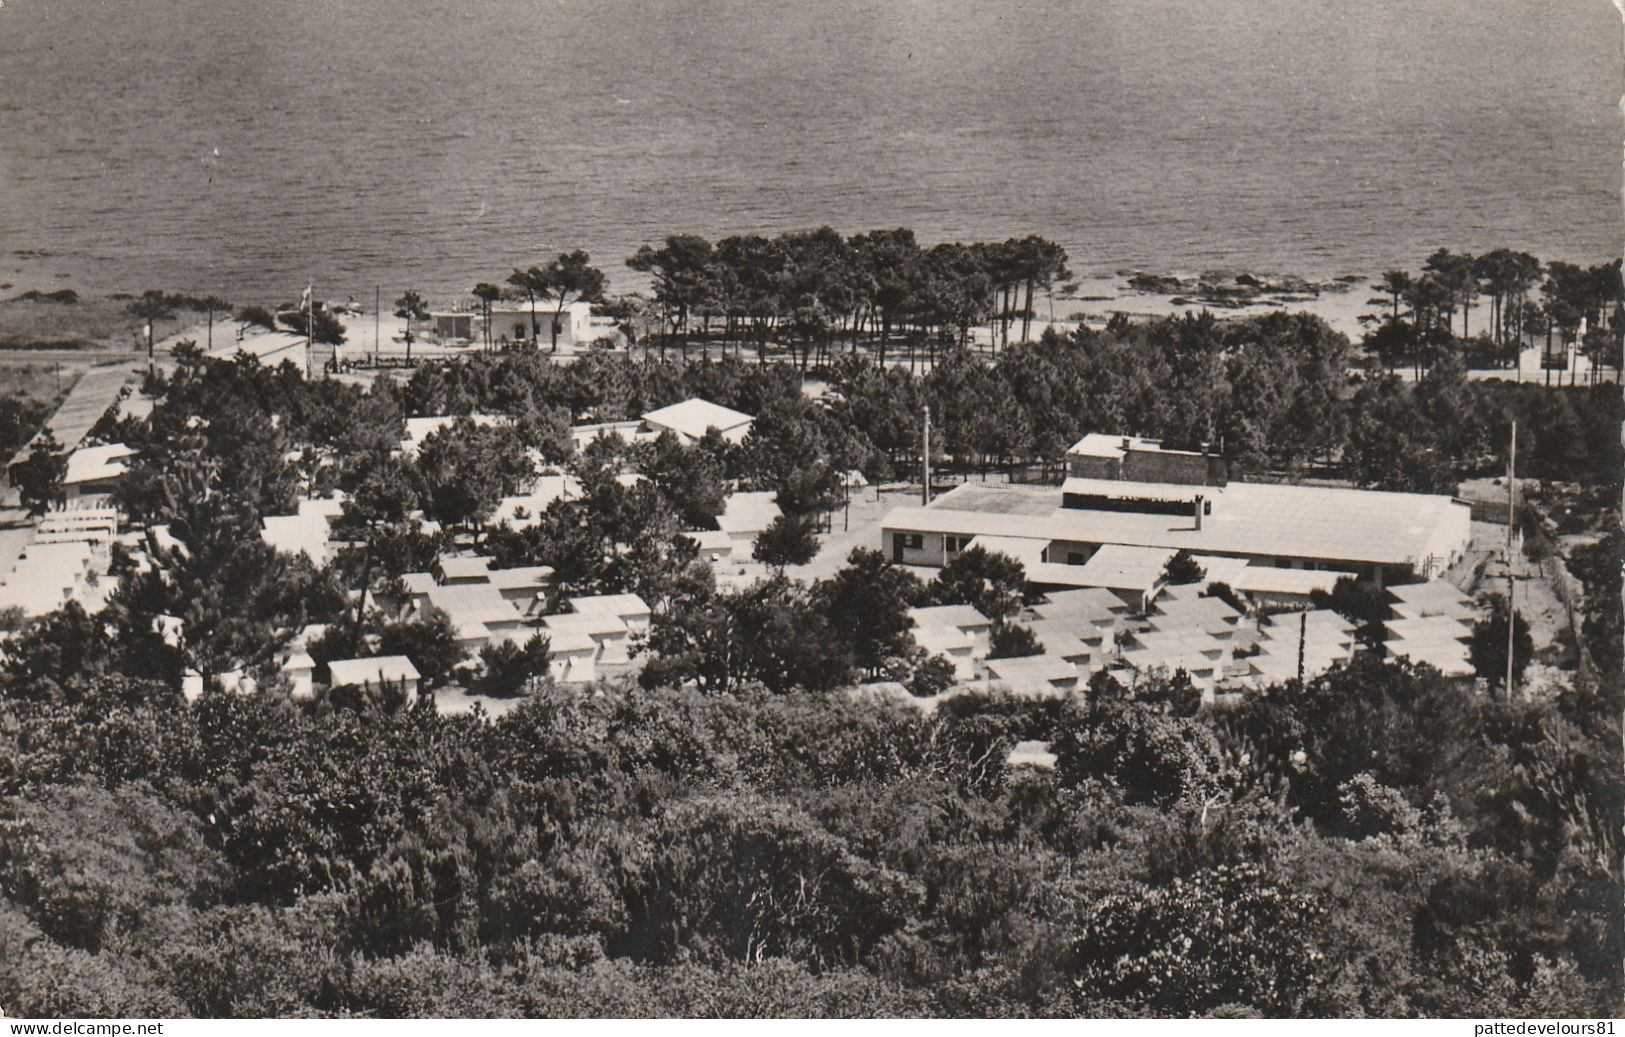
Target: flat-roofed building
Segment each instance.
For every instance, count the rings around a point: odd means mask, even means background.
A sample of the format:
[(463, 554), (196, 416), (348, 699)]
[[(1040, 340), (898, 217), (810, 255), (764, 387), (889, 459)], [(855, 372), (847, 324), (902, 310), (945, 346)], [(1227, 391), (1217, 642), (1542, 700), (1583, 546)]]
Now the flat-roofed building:
[(944, 657), (954, 666), (956, 678), (967, 681), (977, 675), (979, 662), (986, 659), (990, 648), (992, 622), (971, 605), (917, 606), (908, 610), (914, 639), (927, 653)]
[(466, 555), (440, 554), (437, 559), (436, 564), (438, 583), (445, 585), (472, 585), (489, 583), (490, 559), (480, 555)]
[(990, 646), (992, 621), (973, 606), (966, 604), (923, 606), (908, 609), (908, 615), (915, 625), (922, 628), (956, 628), (974, 637), (979, 651), (984, 655)]
[(973, 636), (957, 628), (949, 626), (925, 628), (917, 627), (912, 632), (916, 644), (929, 655), (942, 657), (952, 665), (956, 680), (965, 681), (973, 679), (977, 673), (977, 641)]
[[(547, 615), (542, 621), (550, 640), (555, 679), (565, 682), (590, 682), (600, 676), (611, 676), (628, 672), (636, 648), (635, 639), (647, 634), (652, 611), (639, 595), (625, 593), (610, 595), (573, 597), (567, 600), (571, 611)], [(583, 639), (592, 645), (592, 652), (585, 651)]]
[(289, 683), (291, 698), (295, 701), (307, 701), (314, 698), (314, 673), (316, 664), (312, 656), (301, 650), (292, 651), (283, 661), (280, 668)]
[(558, 683), (592, 683), (597, 677), (596, 663), (600, 650), (599, 643), (591, 636), (578, 630), (549, 628), (549, 669), (552, 679)]
[(476, 335), (480, 334), (480, 314), (472, 309), (430, 310), (430, 324), (434, 335), (444, 341), (472, 341)]
[(111, 507), (71, 506), (62, 510), (52, 512), (41, 518), (34, 532), (34, 542), (41, 544), (83, 542), (103, 547), (108, 547), (117, 536), (120, 518), (119, 510)]
[(1079, 687), (1080, 675), (1078, 667), (1060, 656), (1046, 653), (1040, 655), (991, 659), (986, 662), (988, 679), (1017, 697), (1034, 698), (1063, 697)]
[(265, 516), (262, 520), (261, 536), (266, 543), (282, 553), (303, 554), (317, 567), (327, 564), (332, 555), (330, 540), (332, 521), (342, 514), (343, 498), (321, 499), (300, 499), (296, 514), (284, 516)]
[(1194, 629), (1215, 637), (1228, 638), (1234, 636), (1242, 614), (1222, 599), (1215, 597), (1164, 596), (1157, 600), (1147, 622), (1153, 630), (1181, 630)]
[(1295, 644), (1300, 637), (1334, 638), (1341, 643), (1353, 644), (1353, 622), (1331, 609), (1314, 609), (1305, 611), (1278, 614), (1270, 617), (1269, 621), (1260, 628), (1260, 640), (1290, 640)]
[(1316, 570), (1288, 569), (1262, 565), (1246, 565), (1225, 581), (1236, 593), (1244, 596), (1257, 607), (1296, 609), (1309, 604), (1316, 592), (1331, 593), (1340, 578), (1357, 579), (1356, 573), (1325, 569)]
[[(1386, 621), (1383, 648), (1388, 656), (1430, 666), (1447, 676), (1464, 677), (1474, 674), (1469, 648), (1475, 610), (1462, 611), (1462, 596), (1454, 587), (1423, 584), (1402, 589), (1408, 593), (1396, 596), (1396, 618)], [(1400, 605), (1408, 606), (1420, 615), (1397, 611)]]
[(1306, 646), (1301, 653), (1294, 648), (1282, 650), (1265, 650), (1244, 660), (1248, 667), (1247, 680), (1255, 689), (1283, 684), (1298, 679), (1300, 675), (1306, 680), (1316, 677), (1338, 665), (1345, 663), (1352, 657), (1352, 652), (1331, 650), (1323, 647)]
[(631, 635), (647, 634), (650, 626), (652, 610), (639, 595), (628, 593), (620, 594), (570, 597), (568, 601), (572, 611), (579, 614), (599, 614), (611, 616), (621, 621)]
[(527, 615), (536, 614), (546, 603), (548, 591), (552, 588), (555, 572), (551, 566), (528, 566), (502, 569), (490, 569), (488, 575), (489, 583), (520, 612)]
[(368, 690), (401, 690), (409, 703), (419, 695), (420, 673), (406, 656), (380, 656), (376, 657), (331, 661), (328, 665), (331, 688), (351, 686)]
[(582, 345), (592, 340), (591, 305), (585, 302), (566, 303), (561, 312), (555, 312), (555, 306), (539, 299), (533, 310), (528, 302), (502, 301), (493, 303), (490, 313), (491, 341), (533, 342), (539, 347), (551, 347), (555, 341), (560, 347)]
[(1057, 489), (963, 485), (925, 505), (895, 508), (882, 520), (883, 545), (896, 563), (942, 566), (978, 536), (1044, 540), (1043, 563), (1029, 567), (1029, 581), (1044, 586), (1085, 586), (1060, 567), (1085, 565), (1106, 544), (1243, 559), (1251, 566), (1331, 573), (1331, 582), (1345, 573), (1390, 584), (1436, 575), (1461, 558), (1470, 539), (1470, 507), (1447, 496), (1235, 482), (1222, 487), (1140, 483), (1074, 478)]
[(50, 613), (72, 601), (79, 601), (91, 613), (98, 612), (105, 603), (105, 594), (96, 593), (96, 585), (104, 563), (103, 555), (90, 543), (82, 540), (58, 543), (31, 542), (23, 550), (13, 569), (0, 584), (0, 609), (16, 608), (29, 618)]
[(776, 494), (771, 491), (741, 491), (728, 494), (724, 501), (724, 512), (716, 518), (719, 529), (728, 535), (732, 544), (732, 555), (737, 558), (751, 558), (755, 539), (780, 516), (781, 510), (776, 502)]
[(1041, 623), (1055, 621), (1081, 640), (1091, 650), (1091, 668), (1098, 669), (1115, 649), (1117, 631), (1130, 612), (1127, 603), (1115, 594), (1103, 588), (1079, 588), (1068, 590), (1051, 590), (1044, 601), (1034, 605), (1029, 610)]
[(688, 531), (681, 534), (695, 541), (701, 559), (710, 563), (726, 562), (732, 558), (735, 542), (726, 530), (710, 530)]
[(1391, 610), (1398, 619), (1418, 619), (1436, 616), (1443, 616), (1462, 621), (1470, 621), (1476, 617), (1477, 610), (1470, 597), (1448, 582), (1441, 580), (1387, 587)]
[(578, 645), (584, 636), (594, 644), (591, 671), (581, 664), (572, 668), (573, 681), (590, 681), (601, 675), (624, 672), (631, 659), (630, 632), (623, 621), (608, 613), (584, 613), (570, 612), (550, 615), (543, 618), (543, 625), (550, 640), (550, 646)]
[(498, 589), (487, 582), (476, 583), (440, 584), (428, 589), (417, 607), (418, 612), (430, 606), (446, 613), (464, 650), (473, 655), (483, 647), (506, 641), (524, 643), (531, 629), (525, 617)]
[[(1103, 664), (1107, 650), (1101, 632), (1091, 626), (1082, 630), (1074, 620), (1033, 618), (1022, 622), (1043, 648), (1044, 654), (1058, 657), (1077, 667), (1080, 673), (1089, 673)], [(1084, 639), (1086, 633), (1093, 637), (1092, 641)]]
[(1106, 589), (1119, 596), (1135, 611), (1143, 612), (1150, 606), (1164, 582), (1166, 566), (1177, 553), (1172, 549), (1118, 544), (1105, 544), (1096, 549), (1085, 564), (1076, 568), (1076, 585)]
[(571, 426), (572, 442), (576, 451), (584, 450), (595, 441), (604, 438), (617, 439), (626, 444), (630, 444), (654, 438), (644, 431), (643, 423), (638, 420), (603, 422)]
[(487, 521), (490, 526), (505, 525), (518, 531), (538, 525), (543, 513), (556, 501), (578, 500), (583, 493), (577, 478), (568, 474), (551, 474), (537, 477), (531, 489), (526, 493), (502, 498)]
[(1086, 478), (1209, 485), (1222, 485), (1228, 480), (1228, 466), (1223, 458), (1207, 451), (1184, 451), (1165, 448), (1160, 440), (1141, 437), (1092, 433), (1085, 436), (1067, 451), (1066, 458), (1069, 474)]
[(1047, 618), (1076, 615), (1084, 617), (1096, 626), (1106, 629), (1113, 627), (1119, 618), (1127, 614), (1128, 606), (1121, 599), (1102, 588), (1078, 588), (1080, 589), (1050, 591), (1043, 601), (1031, 607), (1034, 613)]
[(1225, 675), (1223, 663), (1211, 653), (1184, 650), (1178, 647), (1160, 645), (1155, 647), (1124, 649), (1113, 672), (1128, 675), (1131, 680), (1171, 677), (1184, 673), (1205, 696), (1212, 692)]
[(1259, 631), (1256, 654), (1246, 659), (1249, 683), (1258, 688), (1297, 679), (1300, 671), (1305, 679), (1315, 677), (1329, 669), (1352, 659), (1357, 646), (1352, 623), (1336, 612), (1319, 609), (1274, 615)]
[(1422, 641), (1399, 638), (1392, 638), (1384, 643), (1384, 649), (1390, 657), (1407, 660), (1416, 665), (1427, 665), (1439, 671), (1442, 675), (1450, 677), (1468, 677), (1475, 673), (1467, 644), (1452, 638), (1444, 638)]

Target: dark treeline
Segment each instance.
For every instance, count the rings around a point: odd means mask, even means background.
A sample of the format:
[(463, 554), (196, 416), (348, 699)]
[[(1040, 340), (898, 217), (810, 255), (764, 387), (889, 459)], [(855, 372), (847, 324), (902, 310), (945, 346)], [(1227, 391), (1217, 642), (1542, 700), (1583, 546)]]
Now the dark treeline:
[(46, 401), (23, 396), (10, 395), (0, 398), (0, 456), (8, 460), (34, 437), (52, 412), (51, 405)]
[[(210, 696), (189, 709), (170, 688), (77, 672), (59, 681), (9, 677), (0, 706), (0, 997), (22, 1016), (331, 1015), (1043, 1015), (1586, 1016), (1607, 1014), (1620, 998), (1619, 730), (1578, 698), (1533, 706), (1476, 697), (1431, 674), (1368, 661), (1224, 710), (1202, 710), (1186, 684), (1149, 685), (1133, 695), (1104, 679), (1074, 704), (961, 699), (932, 714), (827, 696), (671, 692), (542, 693), (497, 722), (418, 709), (304, 707), (264, 697)], [(1013, 769), (1003, 761), (1017, 739), (1052, 739), (1054, 770)]]
[(924, 376), (848, 355), (817, 371), (830, 390), (818, 405), (803, 399), (798, 374), (782, 365), (757, 366), (732, 360), (697, 365), (591, 354), (570, 365), (551, 365), (523, 354), (486, 357), (420, 369), (403, 392), (409, 414), (527, 413), (552, 406), (567, 409), (571, 420), (618, 420), (695, 394), (756, 415), (786, 411), (820, 424), (823, 439), (842, 448), (839, 460), (875, 479), (916, 474), (924, 409), (931, 406), (938, 448), (965, 466), (1054, 461), (1085, 432), (1156, 435), (1172, 446), (1221, 448), (1244, 473), (1296, 475), (1313, 466), (1338, 468), (1362, 486), (1446, 492), (1464, 475), (1504, 468), (1510, 421), (1520, 420), (1520, 473), (1533, 477), (1613, 483), (1620, 469), (1618, 393), (1602, 387), (1554, 393), (1532, 385), (1469, 381), (1458, 358), (1442, 358), (1414, 385), (1381, 374), (1350, 377), (1348, 341), (1315, 316), (1280, 314), (1225, 320), (1202, 314), (1142, 323), (1118, 322), (1103, 331), (1046, 332), (1036, 343), (1009, 347), (990, 363), (960, 348), (948, 347)]
[[(1566, 347), (1577, 345), (1593, 364), (1621, 368), (1622, 313), (1621, 261), (1587, 267), (1561, 261), (1544, 264), (1529, 254), (1501, 248), (1477, 256), (1438, 249), (1419, 273), (1390, 269), (1376, 285), (1387, 298), (1388, 311), (1365, 338), (1365, 347), (1386, 366), (1413, 365), (1418, 372), (1445, 356), (1463, 356), (1473, 367), (1512, 366), (1524, 345), (1543, 336), (1548, 352), (1556, 342)], [(1470, 319), (1475, 305), (1487, 302), (1489, 308), (1476, 337)]]
[(912, 362), (922, 348), (934, 356), (940, 346), (968, 343), (971, 328), (993, 323), (998, 331), (996, 345), (1009, 342), (1012, 327), (1019, 323), (1019, 339), (1029, 339), (1036, 296), (1071, 276), (1064, 248), (1035, 235), (994, 243), (943, 243), (926, 248), (904, 227), (844, 237), (829, 227), (770, 236), (748, 235), (725, 238), (715, 243), (694, 235), (669, 235), (659, 247), (643, 246), (626, 265), (651, 277), (654, 293), (652, 312), (625, 308), (623, 316), (647, 329), (663, 355), (670, 345), (687, 351), (691, 334), (697, 331), (704, 344), (715, 338), (721, 347), (753, 345), (764, 358), (771, 344), (784, 343), (803, 368), (827, 359), (835, 342), (871, 344), (883, 363), (894, 334), (900, 336)]

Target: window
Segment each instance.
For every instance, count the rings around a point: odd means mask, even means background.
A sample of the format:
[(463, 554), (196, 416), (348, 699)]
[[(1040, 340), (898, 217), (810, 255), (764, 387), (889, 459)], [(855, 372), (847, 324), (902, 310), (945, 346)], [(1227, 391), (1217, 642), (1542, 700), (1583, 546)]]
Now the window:
[(1076, 551), (1068, 551), (1066, 557), (1066, 564), (1071, 565), (1085, 565), (1086, 559), (1084, 552)]
[(904, 548), (914, 550), (918, 550), (923, 548), (923, 535), (918, 533), (905, 533), (896, 535)]
[(1277, 568), (1288, 569), (1293, 567), (1291, 559), (1277, 559), (1275, 563)]
[(947, 536), (945, 539), (946, 550), (948, 554), (958, 553), (964, 551), (971, 538), (966, 536)]

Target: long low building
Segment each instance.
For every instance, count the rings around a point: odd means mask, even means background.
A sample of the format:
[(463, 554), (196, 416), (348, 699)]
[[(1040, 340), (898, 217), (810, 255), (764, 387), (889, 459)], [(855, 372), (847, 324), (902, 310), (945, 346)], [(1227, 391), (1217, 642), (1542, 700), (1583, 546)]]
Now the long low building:
[[(1387, 584), (1434, 577), (1463, 556), (1470, 540), (1470, 507), (1448, 496), (1240, 482), (1217, 486), (1070, 478), (1059, 489), (965, 484), (924, 506), (894, 508), (882, 522), (884, 549), (896, 563), (942, 567), (979, 537), (1028, 543), (1027, 556), (1037, 551), (1039, 573), (1086, 564), (1104, 545), (1118, 545), (1243, 559), (1251, 566), (1353, 574)], [(1084, 587), (1061, 570), (1050, 583)]]

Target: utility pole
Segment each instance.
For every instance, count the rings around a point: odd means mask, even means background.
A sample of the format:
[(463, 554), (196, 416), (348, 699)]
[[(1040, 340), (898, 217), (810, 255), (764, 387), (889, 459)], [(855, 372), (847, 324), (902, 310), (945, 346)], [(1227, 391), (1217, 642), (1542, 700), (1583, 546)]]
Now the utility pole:
[(930, 461), (931, 451), (930, 441), (931, 425), (930, 405), (926, 404), (924, 412), (923, 439), (922, 452), (922, 469), (923, 473), (922, 488), (922, 506), (928, 506), (931, 499), (931, 465)]
[(1507, 602), (1507, 655), (1506, 692), (1508, 701), (1512, 700), (1514, 689), (1515, 610), (1514, 605), (1515, 583), (1514, 561), (1515, 501), (1516, 497), (1515, 468), (1517, 437), (1516, 421), (1513, 420), (1511, 430), (1508, 465), (1508, 513), (1507, 554), (1506, 558), (1508, 583)]
[(1305, 651), (1307, 616), (1307, 612), (1302, 612), (1300, 616), (1300, 636), (1297, 661), (1297, 679), (1301, 688), (1305, 677)]

